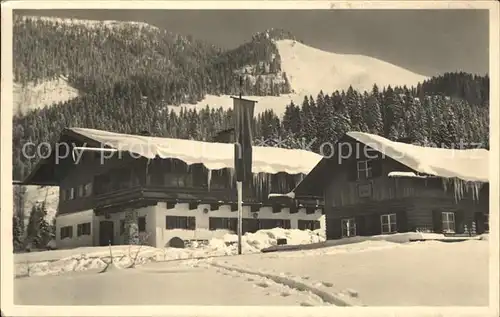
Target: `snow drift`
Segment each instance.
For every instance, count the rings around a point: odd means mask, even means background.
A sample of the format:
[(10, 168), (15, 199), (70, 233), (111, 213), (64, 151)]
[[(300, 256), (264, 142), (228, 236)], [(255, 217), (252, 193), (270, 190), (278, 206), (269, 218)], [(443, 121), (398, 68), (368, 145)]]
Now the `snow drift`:
[[(16, 254), (14, 255), (15, 267), (15, 273), (17, 277), (52, 275), (75, 271), (81, 271), (98, 269), (102, 270), (111, 260), (109, 247), (84, 247), (72, 249)], [(228, 234), (221, 238), (212, 238), (207, 245), (198, 247), (194, 245), (190, 248), (183, 249), (169, 248), (161, 249), (148, 246), (112, 246), (111, 251), (114, 264), (119, 268), (125, 268), (134, 263), (138, 265), (156, 261), (200, 259), (217, 256), (237, 255), (237, 236), (233, 234)], [(257, 253), (264, 248), (276, 245), (279, 238), (286, 238), (289, 244), (302, 244), (315, 243), (326, 240), (324, 233), (320, 230), (312, 231), (306, 230), (273, 228), (275, 229), (261, 230), (254, 233), (246, 233), (242, 238), (242, 251), (246, 254)]]

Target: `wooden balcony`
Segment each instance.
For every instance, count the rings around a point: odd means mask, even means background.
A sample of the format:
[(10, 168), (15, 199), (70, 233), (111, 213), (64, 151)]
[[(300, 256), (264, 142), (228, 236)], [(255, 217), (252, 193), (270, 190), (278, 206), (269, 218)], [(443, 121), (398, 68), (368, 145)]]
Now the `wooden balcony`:
[(143, 198), (143, 187), (139, 186), (129, 188), (116, 190), (101, 194), (97, 194), (94, 198), (94, 205), (96, 209), (97, 209), (124, 203), (131, 201), (137, 200)]
[[(126, 206), (137, 204), (151, 204), (159, 201), (166, 202), (189, 203), (212, 204), (228, 203), (233, 204), (237, 204), (237, 193), (236, 188), (228, 188), (224, 189), (214, 188), (209, 189), (200, 187), (194, 188), (167, 187), (155, 185), (145, 185), (116, 190), (106, 193), (95, 195), (93, 204), (95, 209), (114, 209), (115, 207)], [(255, 197), (244, 195), (243, 201), (244, 205), (269, 205), (273, 204), (284, 205), (301, 205), (304, 207), (317, 207), (322, 208), (324, 204), (322, 199), (315, 197), (299, 198), (295, 201), (285, 202), (279, 202), (266, 199), (262, 200)]]
[(161, 186), (148, 185), (146, 186), (137, 186), (96, 195), (94, 199), (94, 204), (95, 208), (102, 208), (115, 205), (119, 205), (137, 200), (160, 201), (192, 202), (207, 203), (216, 203), (220, 201), (227, 202), (235, 202), (237, 198), (237, 194), (235, 189), (221, 189), (193, 188), (165, 187)]
[(211, 188), (210, 190), (207, 188), (189, 188), (169, 187), (155, 186), (149, 185), (143, 188), (145, 199), (154, 199), (164, 201), (171, 200), (169, 201), (187, 202), (216, 203), (220, 201), (227, 202), (231, 202), (236, 201), (237, 197), (236, 189), (229, 188), (225, 189)]

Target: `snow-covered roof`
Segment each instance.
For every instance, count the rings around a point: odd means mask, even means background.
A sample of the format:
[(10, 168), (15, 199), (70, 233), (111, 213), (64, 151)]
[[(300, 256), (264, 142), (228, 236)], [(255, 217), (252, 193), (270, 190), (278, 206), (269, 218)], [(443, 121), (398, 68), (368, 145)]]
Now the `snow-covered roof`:
[(458, 149), (442, 148), (409, 144), (391, 141), (383, 137), (371, 134), (359, 132), (348, 132), (347, 135), (383, 154), (399, 162), (420, 173), (446, 178), (457, 178), (466, 181), (470, 181), (489, 182), (489, 151), (485, 149)]
[(413, 172), (405, 172), (393, 171), (388, 173), (388, 177), (401, 177), (418, 178), (427, 178), (427, 176), (419, 175), (418, 175)]
[[(137, 135), (123, 134), (99, 130), (82, 128), (70, 128), (68, 130), (120, 151), (125, 151), (151, 159), (157, 156), (161, 158), (173, 158), (181, 160), (189, 165), (202, 163), (207, 168), (211, 170), (234, 167), (234, 145), (229, 143), (214, 143), (181, 139), (165, 138)], [(270, 147), (253, 146), (253, 157), (252, 172), (273, 174), (283, 172), (290, 174), (307, 174), (318, 164), (322, 156), (313, 152), (302, 150), (294, 150)]]

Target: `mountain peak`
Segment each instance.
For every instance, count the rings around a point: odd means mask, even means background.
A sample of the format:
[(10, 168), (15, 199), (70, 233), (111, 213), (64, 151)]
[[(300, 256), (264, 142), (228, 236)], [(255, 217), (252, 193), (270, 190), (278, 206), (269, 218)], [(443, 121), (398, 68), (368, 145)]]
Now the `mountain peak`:
[(252, 36), (252, 40), (259, 40), (263, 39), (276, 40), (274, 41), (287, 39), (290, 40), (297, 40), (295, 36), (290, 32), (286, 30), (279, 28), (271, 28), (264, 31), (256, 33)]

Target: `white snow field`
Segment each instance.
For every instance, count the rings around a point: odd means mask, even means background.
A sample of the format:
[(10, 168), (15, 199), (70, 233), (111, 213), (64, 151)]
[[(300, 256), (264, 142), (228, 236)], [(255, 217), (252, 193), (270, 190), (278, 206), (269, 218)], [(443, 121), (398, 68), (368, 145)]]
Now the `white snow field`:
[(24, 85), (17, 83), (13, 83), (13, 115), (19, 112), (25, 114), (29, 111), (35, 109), (40, 109), (55, 104), (73, 99), (79, 96), (79, 91), (68, 84), (67, 78), (61, 76), (57, 79), (44, 81), (40, 83), (31, 83)]
[[(23, 276), (29, 274), (31, 276), (56, 275), (61, 273), (94, 269), (102, 269), (106, 266), (105, 261), (109, 262), (111, 248), (107, 247), (86, 247), (25, 253), (14, 254), (15, 272), (16, 276)], [(184, 259), (205, 258), (215, 256), (233, 255), (237, 253), (237, 236), (233, 234), (227, 234), (222, 238), (215, 238), (210, 240), (207, 246), (200, 247), (194, 246), (190, 248), (183, 249), (167, 248), (163, 249), (146, 246), (112, 246), (111, 251), (115, 262), (120, 266), (128, 266), (131, 260), (139, 252), (137, 263), (145, 263), (153, 261), (162, 261)], [(320, 242), (325, 240), (324, 232), (320, 230), (311, 231), (305, 230), (276, 228), (267, 230), (260, 230), (255, 233), (246, 233), (242, 238), (242, 253), (256, 253), (265, 248), (275, 245), (278, 238), (286, 238), (289, 244), (300, 245)]]
[[(294, 93), (278, 96), (244, 96), (258, 102), (255, 106), (255, 115), (271, 109), (278, 115), (283, 115), (287, 105), (292, 101), (297, 105), (301, 105), (305, 96), (311, 95), (315, 98), (321, 90), (329, 94), (336, 90), (347, 90), (349, 86), (362, 91), (371, 91), (373, 85), (377, 84), (379, 88), (386, 86), (414, 86), (428, 78), (392, 64), (368, 56), (349, 54), (339, 54), (323, 51), (292, 40), (280, 40), (275, 42), (281, 58), (281, 71), (286, 74)], [(233, 102), (229, 95), (213, 96), (208, 94), (204, 99), (196, 104), (183, 104), (169, 107), (179, 112), (181, 108), (194, 109), (202, 109), (207, 106), (227, 109), (232, 108)]]
[(229, 235), (223, 239), (214, 239), (205, 247), (186, 249), (160, 249), (141, 247), (135, 268), (127, 268), (139, 247), (130, 251), (128, 246), (112, 247), (115, 269), (104, 273), (99, 273), (109, 262), (109, 247), (51, 251), (14, 255), (17, 274), (26, 276), (26, 267), (30, 267), (30, 277), (19, 277), (14, 280), (14, 292), (15, 304), (36, 305), (242, 305), (360, 306), (486, 306), (488, 302), (488, 242), (485, 238), (461, 242), (442, 242), (432, 241), (407, 243), (410, 238), (423, 238), (421, 234), (413, 233), (330, 241), (325, 244), (333, 246), (309, 250), (267, 253), (259, 253), (260, 249), (276, 244), (276, 238), (287, 234), (290, 244), (306, 244), (325, 240), (317, 232), (279, 229), (271, 229), (244, 236), (243, 255), (236, 255), (236, 246), (224, 243), (235, 238)]

